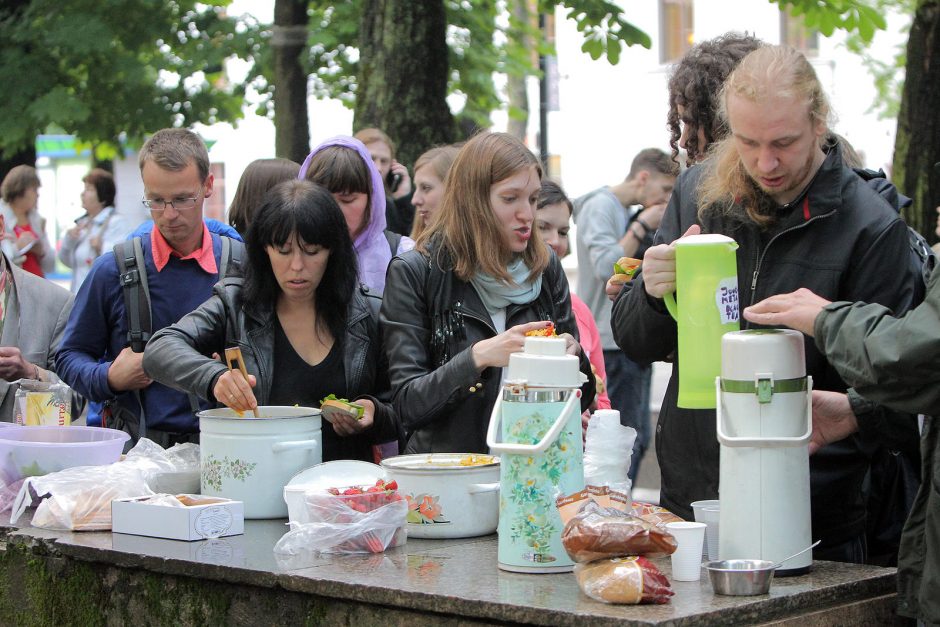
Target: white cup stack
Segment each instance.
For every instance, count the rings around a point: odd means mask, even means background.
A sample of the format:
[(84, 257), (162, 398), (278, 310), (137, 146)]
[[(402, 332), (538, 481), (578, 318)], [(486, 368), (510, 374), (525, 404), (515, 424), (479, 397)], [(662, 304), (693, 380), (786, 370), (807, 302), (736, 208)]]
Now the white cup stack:
[(702, 557), (707, 560), (714, 561), (719, 559), (719, 528), (720, 500), (702, 500), (691, 503), (693, 510), (695, 521), (706, 523), (706, 535)]
[(622, 486), (626, 483), (626, 490), (630, 489), (628, 474), (631, 462), (633, 446), (637, 434), (635, 429), (621, 425), (619, 410), (599, 410), (594, 413), (589, 421), (585, 439), (584, 468), (585, 484), (590, 485), (599, 485)]
[(676, 581), (699, 581), (701, 574), (702, 549), (706, 526), (704, 522), (667, 522), (666, 529), (676, 540), (677, 548), (671, 556), (672, 572), (672, 579)]

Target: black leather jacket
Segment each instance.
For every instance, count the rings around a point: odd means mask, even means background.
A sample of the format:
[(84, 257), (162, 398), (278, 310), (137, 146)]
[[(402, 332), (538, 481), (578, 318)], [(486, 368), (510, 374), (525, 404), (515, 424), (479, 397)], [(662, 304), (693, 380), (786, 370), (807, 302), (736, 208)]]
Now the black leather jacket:
[[(909, 260), (908, 229), (895, 210), (844, 163), (839, 148), (833, 146), (805, 195), (799, 198), (773, 228), (763, 231), (739, 212), (728, 215), (709, 214), (702, 222), (697, 214), (697, 187), (704, 168), (696, 165), (679, 176), (655, 243), (673, 242), (693, 224), (701, 224), (703, 233), (722, 233), (738, 241), (737, 266), (740, 309), (768, 297), (805, 287), (827, 299), (874, 302), (890, 307), (896, 314), (908, 310), (919, 299), (921, 280)], [(681, 366), (675, 362), (656, 428), (657, 454), (662, 475), (661, 504), (684, 518), (691, 517), (691, 501), (718, 498), (719, 456), (714, 410), (690, 410), (677, 407), (677, 382)], [(823, 549), (864, 532), (865, 510), (862, 487), (872, 454), (882, 437), (864, 432), (823, 448), (810, 458), (813, 538), (823, 538)], [(665, 359), (677, 349), (677, 326), (660, 299), (651, 298), (645, 290), (641, 273), (621, 291), (613, 307), (612, 328), (616, 342), (630, 358), (642, 363)], [(806, 368), (816, 390), (845, 391), (847, 386), (809, 337), (805, 343)], [(741, 317), (741, 329), (756, 327)], [(905, 429), (916, 431), (916, 424), (909, 420)]]
[[(406, 453), (443, 452), (487, 452), (486, 431), (500, 388), (501, 368), (487, 368), (480, 372), (473, 364), (471, 348), (475, 342), (497, 335), (492, 320), (476, 291), (469, 282), (461, 281), (450, 271), (441, 269), (432, 245), (430, 257), (414, 249), (394, 258), (389, 267), (380, 315), (395, 407), (407, 434)], [(552, 254), (550, 263), (542, 276), (542, 289), (536, 300), (525, 305), (512, 305), (507, 309), (506, 328), (528, 322), (551, 319), (560, 333), (569, 333), (578, 339), (578, 331), (571, 307), (567, 280), (556, 257)], [(595, 394), (594, 379), (588, 358), (581, 352), (581, 369), (589, 378), (582, 388), (582, 411), (588, 407)]]
[[(274, 360), (275, 312), (272, 304), (247, 306), (239, 301), (242, 278), (226, 279), (214, 286), (212, 298), (177, 323), (161, 330), (148, 342), (144, 356), (144, 369), (150, 377), (173, 388), (216, 402), (212, 392), (216, 381), (227, 368), (225, 364), (206, 356), (216, 352), (223, 355), (226, 347), (238, 346), (241, 350), (247, 371), (258, 378), (254, 392), (259, 405), (267, 404), (271, 389)], [(401, 439), (400, 424), (389, 401), (390, 395), (384, 357), (382, 353), (377, 319), (380, 299), (361, 287), (355, 291), (349, 305), (346, 333), (343, 339), (344, 363), (347, 391), (350, 398), (370, 398), (376, 406), (373, 428), (358, 437), (367, 437), (372, 445)]]

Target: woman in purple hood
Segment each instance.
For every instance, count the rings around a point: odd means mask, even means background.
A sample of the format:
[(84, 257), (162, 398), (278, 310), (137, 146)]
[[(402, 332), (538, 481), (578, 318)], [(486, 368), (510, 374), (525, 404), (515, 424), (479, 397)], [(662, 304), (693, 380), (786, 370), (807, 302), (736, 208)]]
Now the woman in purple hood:
[(336, 136), (321, 143), (308, 155), (301, 167), (298, 178), (307, 179), (324, 186), (330, 191), (345, 216), (359, 264), (360, 281), (374, 291), (381, 295), (384, 291), (386, 271), (392, 257), (415, 247), (411, 239), (387, 231), (385, 213), (386, 203), (384, 185), (367, 149), (359, 140), (348, 136)]

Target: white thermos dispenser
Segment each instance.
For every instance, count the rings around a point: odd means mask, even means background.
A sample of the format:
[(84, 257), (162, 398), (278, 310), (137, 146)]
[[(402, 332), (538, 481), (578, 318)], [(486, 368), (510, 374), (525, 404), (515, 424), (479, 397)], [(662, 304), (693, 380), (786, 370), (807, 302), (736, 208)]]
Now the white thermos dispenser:
[[(720, 482), (719, 559), (760, 559), (778, 561), (812, 544), (808, 445), (812, 431), (811, 393), (813, 380), (806, 375), (803, 336), (794, 330), (761, 329), (726, 333), (722, 339), (721, 375), (717, 380), (717, 436), (720, 443)], [(787, 561), (779, 570), (778, 574), (795, 574), (806, 571), (812, 563), (811, 551)]]

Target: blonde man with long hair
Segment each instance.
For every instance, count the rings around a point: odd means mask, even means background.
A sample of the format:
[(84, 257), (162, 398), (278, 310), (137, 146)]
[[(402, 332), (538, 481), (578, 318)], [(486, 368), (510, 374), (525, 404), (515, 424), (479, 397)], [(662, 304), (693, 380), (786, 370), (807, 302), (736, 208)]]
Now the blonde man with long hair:
[[(740, 309), (770, 295), (806, 287), (829, 300), (878, 302), (900, 313), (917, 303), (920, 278), (908, 262), (907, 228), (894, 209), (843, 163), (840, 147), (825, 144), (830, 113), (826, 97), (811, 65), (800, 53), (788, 47), (764, 45), (746, 56), (726, 81), (719, 100), (729, 136), (714, 147), (707, 160), (680, 175), (657, 236), (657, 245), (646, 251), (641, 273), (617, 296), (611, 323), (617, 343), (632, 360), (653, 361), (666, 358), (677, 349), (676, 325), (663, 306), (662, 296), (675, 290), (675, 247), (669, 244), (684, 234), (719, 233), (736, 239)], [(866, 560), (864, 537), (866, 512), (862, 489), (873, 449), (885, 438), (864, 433), (822, 448), (810, 461), (813, 537), (824, 540), (814, 558), (853, 562)], [(661, 504), (684, 518), (692, 516), (691, 501), (717, 498), (719, 457), (714, 410), (690, 410), (677, 408), (677, 377), (684, 355), (678, 354), (659, 418), (657, 448), (662, 478)], [(807, 369), (816, 389), (827, 391), (817, 397), (819, 407), (828, 403), (853, 403), (859, 414), (867, 411), (861, 398), (851, 393), (811, 340), (805, 344)], [(899, 420), (898, 438), (906, 438), (916, 423)]]
[(517, 139), (502, 133), (480, 133), (465, 144), (448, 172), (446, 189), (439, 215), (420, 236), (415, 249), (391, 260), (380, 317), (395, 405), (407, 433), (406, 453), (445, 452), (486, 453), (485, 433), (499, 392), (502, 367), (508, 366), (509, 354), (522, 350), (526, 332), (553, 326), (567, 341), (569, 352), (581, 356), (581, 370), (589, 377), (582, 389), (582, 412), (594, 398), (594, 379), (587, 357), (581, 352), (567, 282), (559, 261), (543, 242), (534, 226), (542, 172), (536, 157)]

